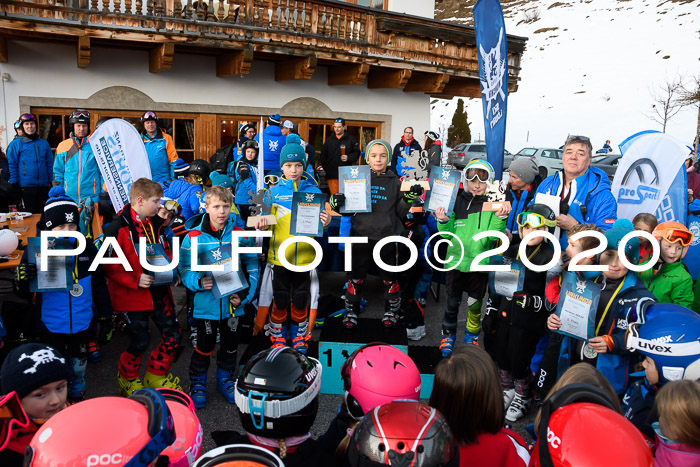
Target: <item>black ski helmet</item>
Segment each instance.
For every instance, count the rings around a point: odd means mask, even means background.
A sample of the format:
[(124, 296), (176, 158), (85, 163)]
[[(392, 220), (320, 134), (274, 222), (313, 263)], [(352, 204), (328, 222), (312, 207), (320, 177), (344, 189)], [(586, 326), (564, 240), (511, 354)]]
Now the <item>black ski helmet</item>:
[(77, 109), (71, 113), (69, 120), (69, 124), (72, 128), (75, 123), (84, 123), (90, 126), (90, 114), (88, 110), (82, 109)]
[(201, 159), (194, 159), (189, 165), (188, 174), (193, 174), (199, 176), (201, 179), (201, 184), (205, 184), (209, 177), (211, 170), (209, 163), (205, 160)]
[(538, 203), (534, 203), (524, 208), (522, 212), (517, 215), (518, 219), (515, 219), (518, 221), (519, 231), (522, 227), (520, 225), (520, 217), (525, 216), (529, 213), (537, 214), (543, 218), (547, 221), (553, 224), (547, 226), (549, 232), (553, 232), (556, 226), (556, 216), (553, 210), (547, 205)]
[(257, 153), (259, 151), (259, 147), (258, 142), (254, 140), (248, 139), (243, 143), (242, 148), (243, 154), (248, 148), (252, 148), (255, 149)]
[(251, 358), (241, 372), (237, 381), (235, 398), (238, 413), (244, 430), (249, 433), (270, 438), (284, 438), (303, 435), (308, 433), (315, 420), (318, 408), (318, 397), (320, 389), (322, 367), (318, 360), (308, 357), (289, 347), (264, 350)]

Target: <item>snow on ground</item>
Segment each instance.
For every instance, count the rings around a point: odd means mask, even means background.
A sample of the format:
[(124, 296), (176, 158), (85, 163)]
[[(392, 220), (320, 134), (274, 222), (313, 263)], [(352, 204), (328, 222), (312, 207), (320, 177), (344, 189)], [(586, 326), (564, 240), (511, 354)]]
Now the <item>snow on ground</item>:
[[(627, 137), (639, 131), (649, 129), (661, 130), (661, 126), (650, 119), (652, 101), (651, 90), (659, 85), (680, 75), (688, 78), (700, 75), (700, 1), (638, 0), (584, 0), (560, 2), (534, 0), (506, 12), (506, 33), (529, 38), (521, 63), (521, 78), (518, 91), (510, 95), (508, 101), (506, 148), (513, 153), (526, 146), (560, 146), (568, 134), (589, 135), (595, 149), (600, 148), (606, 139), (610, 139), (614, 148)], [(697, 108), (682, 111), (669, 121), (667, 132), (688, 145), (692, 143), (697, 123)], [(439, 100), (431, 106), (431, 127), (447, 132), (458, 100), (454, 100)], [(484, 137), (481, 99), (465, 99), (473, 140)], [(539, 20), (529, 23), (522, 21), (535, 10), (539, 10)], [(445, 16), (455, 16), (447, 11)]]

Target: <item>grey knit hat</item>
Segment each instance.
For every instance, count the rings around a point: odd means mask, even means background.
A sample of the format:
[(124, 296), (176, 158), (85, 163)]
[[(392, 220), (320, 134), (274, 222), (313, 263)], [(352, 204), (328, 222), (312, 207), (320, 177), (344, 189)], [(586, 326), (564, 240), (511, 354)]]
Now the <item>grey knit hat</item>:
[(391, 164), (392, 150), (390, 145), (387, 141), (380, 139), (376, 139), (371, 141), (366, 145), (365, 150), (365, 161), (369, 164), (369, 151), (372, 146), (376, 144), (381, 144), (386, 148), (387, 152), (388, 164)]
[(533, 160), (528, 157), (521, 157), (512, 161), (509, 167), (509, 171), (516, 174), (523, 182), (530, 184), (533, 182), (536, 176), (539, 172), (538, 168), (536, 164)]

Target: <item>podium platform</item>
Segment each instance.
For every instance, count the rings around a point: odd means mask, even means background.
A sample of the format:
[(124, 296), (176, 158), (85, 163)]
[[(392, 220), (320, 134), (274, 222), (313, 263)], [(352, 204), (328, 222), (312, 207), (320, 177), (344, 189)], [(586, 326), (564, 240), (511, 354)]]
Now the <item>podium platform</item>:
[(380, 319), (358, 319), (358, 325), (352, 330), (345, 329), (340, 318), (326, 319), (321, 331), (318, 352), (319, 360), (323, 368), (321, 387), (321, 393), (328, 394), (343, 394), (344, 390), (340, 370), (346, 359), (358, 348), (366, 344), (374, 342), (382, 342), (396, 347), (408, 354), (408, 344), (405, 329), (399, 327), (388, 330), (384, 328)]

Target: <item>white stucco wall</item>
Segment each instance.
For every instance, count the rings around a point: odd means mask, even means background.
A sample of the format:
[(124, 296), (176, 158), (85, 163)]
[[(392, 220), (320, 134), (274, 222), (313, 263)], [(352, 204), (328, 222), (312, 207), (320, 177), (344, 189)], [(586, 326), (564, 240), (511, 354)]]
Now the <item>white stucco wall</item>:
[[(365, 85), (327, 86), (327, 68), (318, 66), (311, 80), (274, 82), (274, 65), (270, 62), (254, 61), (249, 76), (220, 78), (215, 76), (215, 57), (183, 54), (176, 51), (171, 69), (158, 73), (148, 72), (148, 52), (142, 51), (95, 47), (91, 49), (91, 62), (86, 69), (76, 67), (76, 51), (74, 45), (8, 40), (9, 62), (0, 64), (0, 73), (9, 73), (10, 79), (4, 83), (3, 124), (13, 136), (12, 124), (20, 114), (19, 96), (72, 98), (85, 99), (105, 88), (113, 86), (128, 86), (143, 92), (156, 102), (188, 104), (204, 104), (280, 108), (293, 99), (301, 97), (312, 97), (323, 102), (334, 112), (351, 112), (392, 115), (390, 135), (383, 134), (393, 145), (398, 141), (405, 126), (412, 125), (421, 136), (430, 124), (429, 97), (421, 93), (408, 93), (395, 89), (369, 90)], [(3, 136), (2, 146), (7, 147), (7, 138)], [(119, 102), (115, 102), (113, 108), (120, 109)]]
[(413, 15), (427, 18), (434, 19), (434, 0), (389, 0), (388, 5), (388, 9), (395, 12)]

